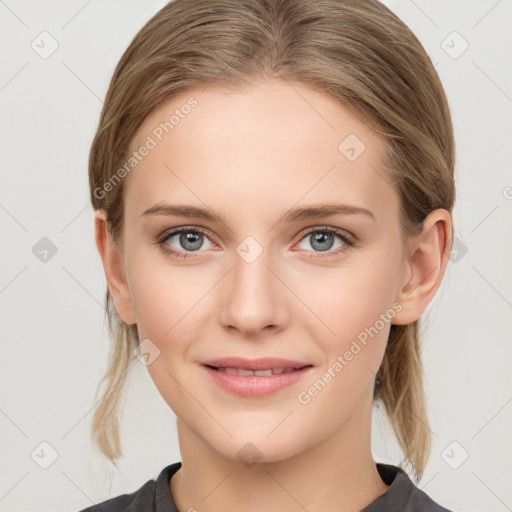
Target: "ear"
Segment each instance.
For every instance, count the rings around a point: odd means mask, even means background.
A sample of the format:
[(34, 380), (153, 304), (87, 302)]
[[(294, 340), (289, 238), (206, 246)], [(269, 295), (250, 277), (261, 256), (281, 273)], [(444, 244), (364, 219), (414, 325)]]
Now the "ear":
[(128, 285), (125, 275), (123, 257), (118, 251), (113, 242), (108, 225), (105, 209), (95, 210), (95, 234), (96, 244), (101, 257), (110, 293), (114, 302), (115, 308), (119, 316), (126, 324), (130, 325), (136, 323), (132, 302)]
[(450, 256), (452, 244), (452, 226), (451, 217), (448, 211), (444, 209), (436, 209), (425, 218), (421, 233), (408, 240), (406, 257), (408, 265), (405, 269), (400, 289), (397, 294), (396, 301), (402, 305), (402, 310), (395, 315), (391, 324), (403, 325), (412, 323), (420, 318), (434, 297), (441, 283)]

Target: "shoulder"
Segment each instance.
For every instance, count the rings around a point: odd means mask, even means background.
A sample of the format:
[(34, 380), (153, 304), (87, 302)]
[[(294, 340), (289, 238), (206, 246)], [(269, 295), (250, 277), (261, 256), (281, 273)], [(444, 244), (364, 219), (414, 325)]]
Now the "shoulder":
[(156, 508), (158, 500), (166, 497), (166, 491), (171, 502), (170, 493), (168, 483), (171, 477), (181, 466), (181, 461), (170, 465), (162, 469), (156, 480), (154, 479), (149, 480), (138, 489), (136, 491), (111, 498), (81, 510), (78, 512), (153, 512)]
[(123, 511), (128, 512), (136, 512), (134, 511), (146, 512), (153, 511), (154, 505), (155, 486), (156, 484), (155, 480), (148, 480), (142, 487), (130, 494), (125, 494), (111, 498), (82, 510), (80, 512), (119, 512)]
[(377, 468), (382, 479), (389, 486), (387, 491), (373, 502), (362, 510), (361, 512), (423, 512), (451, 512), (434, 501), (423, 491), (415, 486), (403, 469), (397, 466), (387, 464), (377, 463)]

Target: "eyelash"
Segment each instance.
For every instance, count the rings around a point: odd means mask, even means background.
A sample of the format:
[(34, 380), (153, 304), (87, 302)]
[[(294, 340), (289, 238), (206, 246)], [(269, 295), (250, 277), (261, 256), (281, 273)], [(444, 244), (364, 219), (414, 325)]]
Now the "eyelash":
[[(303, 234), (299, 242), (314, 233), (326, 233), (333, 234), (339, 237), (345, 245), (334, 251), (314, 252), (314, 255), (308, 255), (307, 258), (319, 258), (336, 256), (346, 251), (348, 247), (353, 247), (357, 246), (356, 238), (350, 235), (346, 232), (339, 229), (327, 226), (311, 228)], [(200, 251), (178, 251), (165, 243), (175, 235), (183, 232), (201, 234), (209, 238), (207, 231), (197, 227), (182, 226), (178, 228), (167, 231), (157, 238), (156, 243), (161, 247), (163, 251), (176, 257), (182, 259), (195, 258), (194, 252), (202, 252)]]

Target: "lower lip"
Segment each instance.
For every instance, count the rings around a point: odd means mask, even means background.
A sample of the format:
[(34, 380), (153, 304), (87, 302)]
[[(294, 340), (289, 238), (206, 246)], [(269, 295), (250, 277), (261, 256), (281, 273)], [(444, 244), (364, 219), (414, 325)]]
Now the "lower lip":
[(309, 366), (291, 372), (268, 376), (245, 376), (229, 374), (223, 371), (219, 371), (207, 366), (203, 365), (202, 366), (219, 386), (228, 391), (237, 395), (249, 398), (253, 398), (264, 397), (296, 383), (304, 377), (313, 367)]

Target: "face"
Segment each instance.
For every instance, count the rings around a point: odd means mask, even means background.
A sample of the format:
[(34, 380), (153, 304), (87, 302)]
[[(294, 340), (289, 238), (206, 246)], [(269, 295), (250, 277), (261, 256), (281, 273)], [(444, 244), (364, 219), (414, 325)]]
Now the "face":
[[(252, 442), (263, 462), (284, 459), (315, 445), (344, 427), (361, 407), (370, 408), (375, 374), (382, 361), (391, 324), (400, 307), (395, 298), (403, 283), (405, 266), (399, 228), (399, 196), (385, 179), (381, 164), (385, 141), (328, 96), (300, 85), (269, 81), (237, 91), (210, 88), (188, 92), (162, 105), (145, 120), (131, 148), (135, 150), (146, 144), (150, 149), (126, 179), (123, 265), (129, 290), (131, 314), (150, 353), (147, 368), (160, 393), (184, 425), (207, 446), (228, 458), (239, 459), (241, 448)], [(284, 387), (277, 386), (275, 376), (223, 376), (230, 389), (219, 384), (219, 371), (206, 368), (203, 363), (225, 357), (287, 359), (307, 366), (279, 378)], [(256, 382), (244, 396), (236, 386), (243, 379), (264, 379), (273, 391)], [(161, 126), (174, 115), (174, 126), (166, 133)], [(208, 218), (193, 209), (207, 209), (212, 215)], [(190, 207), (182, 213), (165, 206)]]

